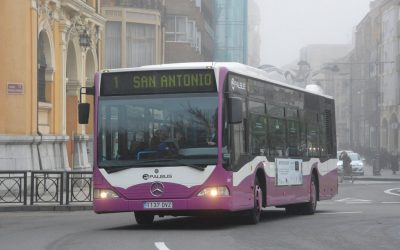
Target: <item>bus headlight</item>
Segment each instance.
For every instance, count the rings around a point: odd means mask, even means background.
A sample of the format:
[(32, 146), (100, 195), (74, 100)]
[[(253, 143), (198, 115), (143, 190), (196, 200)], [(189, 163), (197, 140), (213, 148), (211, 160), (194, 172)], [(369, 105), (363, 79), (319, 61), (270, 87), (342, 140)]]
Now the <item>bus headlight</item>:
[(229, 191), (227, 187), (223, 186), (221, 187), (209, 187), (205, 188), (200, 192), (199, 192), (197, 196), (203, 197), (207, 196), (208, 197), (214, 197), (225, 196), (229, 196)]
[(106, 199), (119, 198), (119, 197), (114, 191), (106, 189), (95, 189), (94, 192), (94, 199)]

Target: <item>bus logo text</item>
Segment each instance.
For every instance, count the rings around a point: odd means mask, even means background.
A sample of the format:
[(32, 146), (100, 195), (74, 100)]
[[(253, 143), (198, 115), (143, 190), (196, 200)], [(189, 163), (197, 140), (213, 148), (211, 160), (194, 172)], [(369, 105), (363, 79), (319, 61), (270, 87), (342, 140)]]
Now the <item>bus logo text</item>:
[(237, 89), (246, 91), (246, 83), (241, 82), (233, 78), (231, 80), (231, 87), (233, 92), (236, 88), (237, 88)]
[(152, 179), (163, 179), (172, 178), (172, 175), (170, 174), (165, 175), (163, 174), (157, 175), (159, 174), (143, 174), (142, 178), (145, 180)]

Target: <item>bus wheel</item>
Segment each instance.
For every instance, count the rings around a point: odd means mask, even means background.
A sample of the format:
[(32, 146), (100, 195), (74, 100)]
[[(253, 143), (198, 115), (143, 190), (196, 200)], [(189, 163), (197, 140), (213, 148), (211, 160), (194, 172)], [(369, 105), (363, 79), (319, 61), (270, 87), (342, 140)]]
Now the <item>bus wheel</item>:
[(300, 205), (299, 209), (301, 214), (307, 215), (311, 215), (315, 213), (317, 204), (317, 191), (315, 175), (313, 175), (311, 176), (310, 195), (310, 201), (306, 203)]
[(289, 205), (285, 207), (286, 213), (286, 214), (293, 215), (311, 215), (315, 213), (317, 204), (317, 190), (315, 177), (313, 174), (311, 178), (310, 193), (310, 201), (306, 203)]
[(143, 212), (135, 212), (135, 217), (137, 224), (142, 225), (151, 225), (153, 223), (154, 219), (154, 214), (147, 213)]
[(262, 191), (258, 178), (255, 179), (254, 190), (254, 208), (247, 212), (246, 219), (246, 223), (249, 224), (257, 224), (260, 220), (262, 209), (262, 199), (263, 195)]

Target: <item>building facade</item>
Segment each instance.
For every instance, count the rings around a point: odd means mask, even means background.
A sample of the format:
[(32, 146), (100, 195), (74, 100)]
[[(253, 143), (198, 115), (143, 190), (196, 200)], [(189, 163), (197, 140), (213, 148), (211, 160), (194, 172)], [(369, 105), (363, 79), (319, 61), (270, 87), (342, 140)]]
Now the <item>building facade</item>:
[(89, 138), (85, 133), (91, 133), (90, 126), (86, 127), (78, 124), (77, 119), (77, 106), (79, 98), (79, 88), (92, 85), (94, 72), (99, 69), (102, 59), (99, 53), (102, 41), (101, 35), (105, 20), (99, 14), (99, 1), (93, 0), (35, 0), (27, 1), (4, 0), (0, 9), (0, 19), (4, 25), (0, 26), (0, 52), (1, 56), (0, 63), (4, 66), (0, 67), (0, 87), (5, 91), (0, 91), (0, 169), (27, 170), (83, 168), (90, 167), (87, 147)]
[(213, 61), (214, 57), (214, 46), (215, 32), (213, 27), (214, 19), (214, 14), (212, 6), (212, 0), (168, 0), (166, 3), (166, 12), (167, 14), (165, 40), (165, 63), (195, 62), (198, 61)]
[(215, 20), (215, 61), (224, 61), (237, 62), (247, 64), (248, 62), (248, 0), (214, 0)]
[(351, 140), (350, 144), (353, 148), (357, 148), (361, 151), (375, 151), (380, 148), (380, 102), (381, 70), (382, 63), (381, 57), (382, 22), (381, 15), (381, 11), (376, 2), (371, 4), (370, 12), (366, 15), (356, 27), (354, 37), (354, 48), (348, 61), (347, 70), (350, 74), (350, 91), (352, 98), (349, 103), (351, 108), (350, 112), (351, 116), (350, 136)]
[(105, 60), (105, 68), (137, 67), (145, 65), (158, 64), (164, 62), (164, 36), (165, 14), (165, 0), (142, 1), (126, 0), (102, 0), (101, 13), (107, 20), (104, 34), (105, 40), (105, 45), (103, 48), (103, 52)]
[(383, 1), (379, 7), (381, 16), (381, 28), (380, 61), (380, 102), (381, 138), (380, 142), (383, 149), (392, 154), (399, 154), (399, 128), (400, 106), (400, 87), (399, 82), (400, 66), (400, 53), (399, 48), (400, 40), (399, 7), (400, 1)]
[(370, 3), (370, 11), (355, 28), (354, 41), (354, 47), (349, 54), (331, 65), (336, 65), (336, 72), (332, 73), (330, 77), (335, 79), (335, 86), (343, 86), (343, 88), (336, 88), (335, 94), (337, 115), (338, 122), (342, 123), (343, 127), (338, 123), (338, 135), (338, 143), (339, 147), (353, 149), (373, 158), (378, 151), (385, 155), (392, 154), (396, 155), (400, 154), (399, 145), (400, 87), (399, 83), (400, 77), (400, 52), (399, 48), (400, 40), (400, 24), (398, 20), (400, 12), (400, 0), (376, 0)]

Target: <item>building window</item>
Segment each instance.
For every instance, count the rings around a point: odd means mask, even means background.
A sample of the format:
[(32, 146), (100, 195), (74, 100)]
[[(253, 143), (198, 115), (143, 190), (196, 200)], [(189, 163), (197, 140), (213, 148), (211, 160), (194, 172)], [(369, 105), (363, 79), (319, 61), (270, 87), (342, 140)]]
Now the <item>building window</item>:
[(153, 64), (155, 63), (156, 40), (155, 35), (156, 31), (154, 25), (143, 24), (131, 23), (127, 23), (126, 28), (127, 59), (126, 66), (129, 67), (134, 67)]
[(50, 46), (51, 46), (49, 42), (48, 37), (45, 31), (40, 31), (37, 46), (37, 66), (38, 64), (37, 73), (37, 84), (38, 89), (37, 96), (39, 102), (50, 102), (49, 90), (50, 88), (49, 82), (53, 81), (48, 78), (48, 73), (52, 71), (50, 59)]
[(191, 47), (195, 48), (197, 52), (201, 53), (201, 32), (197, 31), (196, 22), (192, 20), (189, 20), (187, 16), (167, 16), (167, 21), (166, 42), (175, 42), (190, 43)]
[(184, 16), (168, 16), (167, 19), (167, 29), (166, 33), (167, 37), (166, 36), (166, 41), (175, 42), (188, 42), (188, 34), (189, 30), (188, 26), (188, 17)]
[(117, 22), (111, 21), (106, 23), (106, 39), (105, 46), (106, 44), (105, 54), (106, 68), (117, 68), (121, 67), (121, 22)]

